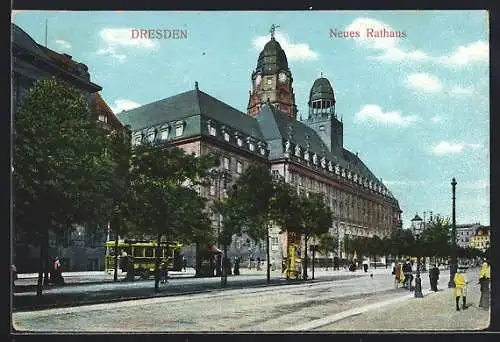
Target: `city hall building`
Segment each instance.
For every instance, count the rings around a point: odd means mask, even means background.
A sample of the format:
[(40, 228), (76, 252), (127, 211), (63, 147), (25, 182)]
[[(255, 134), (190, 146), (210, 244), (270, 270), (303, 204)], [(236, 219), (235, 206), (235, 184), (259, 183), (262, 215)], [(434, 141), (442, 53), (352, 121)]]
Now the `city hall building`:
[[(259, 55), (256, 68), (251, 76), (252, 86), (246, 114), (202, 91), (197, 82), (192, 90), (127, 111), (117, 114), (122, 124), (131, 126), (133, 133), (133, 144), (139, 144), (145, 140), (174, 145), (198, 156), (213, 152), (220, 156), (220, 174), (227, 175), (221, 179), (213, 179), (212, 185), (198, 188), (200, 195), (213, 200), (225, 196), (225, 192), (249, 164), (259, 164), (268, 166), (273, 174), (289, 183), (300, 193), (311, 191), (323, 193), (334, 215), (329, 232), (343, 241), (345, 237), (365, 236), (388, 236), (395, 229), (402, 227), (400, 206), (397, 201), (381, 180), (377, 178), (357, 155), (347, 150), (343, 144), (343, 123), (336, 110), (336, 99), (334, 91), (328, 79), (321, 77), (313, 82), (309, 95), (307, 120), (297, 121), (297, 109), (293, 87), (293, 76), (288, 64), (285, 52), (272, 34), (270, 40)], [(230, 257), (239, 256), (246, 260), (253, 258), (265, 259), (265, 243), (254, 243), (245, 236), (235, 237), (228, 251)], [(288, 240), (294, 238), (287, 233), (280, 233), (281, 227), (271, 227), (270, 232), (270, 260), (273, 265), (281, 265), (282, 259), (286, 257)], [(188, 247), (184, 252), (190, 263), (194, 262), (194, 248)], [(219, 218), (212, 214), (214, 229), (221, 226)], [(342, 251), (341, 257), (350, 257)]]

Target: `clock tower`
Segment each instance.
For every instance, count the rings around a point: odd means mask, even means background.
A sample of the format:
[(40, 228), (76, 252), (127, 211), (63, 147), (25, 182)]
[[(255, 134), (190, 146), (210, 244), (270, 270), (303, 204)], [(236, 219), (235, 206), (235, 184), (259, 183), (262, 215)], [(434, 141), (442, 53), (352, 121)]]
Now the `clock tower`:
[(271, 39), (264, 47), (258, 58), (257, 67), (252, 74), (252, 89), (250, 93), (247, 111), (250, 116), (255, 117), (259, 112), (262, 106), (269, 101), (273, 105), (281, 111), (287, 113), (290, 119), (296, 120), (297, 114), (297, 108), (295, 102), (295, 97), (292, 86), (293, 79), (290, 71), (285, 53), (278, 42), (274, 39), (274, 31), (278, 27), (272, 24), (271, 31)]

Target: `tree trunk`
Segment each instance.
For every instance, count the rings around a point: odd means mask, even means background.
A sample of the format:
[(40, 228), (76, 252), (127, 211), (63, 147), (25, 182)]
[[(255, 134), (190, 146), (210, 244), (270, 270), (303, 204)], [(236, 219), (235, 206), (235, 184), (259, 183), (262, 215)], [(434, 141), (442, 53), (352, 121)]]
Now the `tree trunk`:
[(227, 255), (227, 247), (228, 246), (224, 245), (223, 250), (223, 258), (221, 261), (221, 287), (226, 287), (227, 285), (227, 276), (228, 272), (227, 268), (228, 264)]
[(197, 242), (195, 244), (195, 277), (200, 277), (201, 275), (201, 261), (200, 244), (201, 243)]
[(118, 278), (118, 249), (119, 233), (119, 229), (118, 224), (115, 228), (114, 226), (115, 234), (115, 247), (114, 252), (115, 250), (114, 257), (114, 282), (117, 282)]
[(307, 253), (308, 249), (307, 247), (308, 237), (306, 233), (305, 237), (304, 241), (305, 241), (304, 261), (303, 278), (305, 280), (307, 280), (308, 276), (307, 274), (308, 262), (308, 255)]
[(316, 279), (315, 278), (315, 256), (316, 248), (316, 244), (314, 244), (314, 247), (312, 253), (312, 280)]
[(271, 268), (270, 259), (270, 255), (269, 232), (269, 225), (268, 227), (266, 222), (267, 229), (266, 232), (266, 252), (267, 266), (267, 270), (266, 281), (269, 285), (270, 281), (270, 266)]
[(155, 276), (154, 289), (157, 294), (159, 291), (160, 271), (161, 256), (160, 258), (161, 250), (160, 244), (161, 240), (161, 236), (159, 230), (157, 233), (157, 244), (155, 256), (156, 256), (155, 261)]
[(48, 225), (44, 229), (43, 234), (40, 238), (39, 271), (37, 285), (37, 295), (38, 297), (42, 296), (44, 281), (44, 274), (47, 269), (47, 261), (48, 257), (47, 252), (48, 243), (47, 242), (49, 233), (48, 232)]

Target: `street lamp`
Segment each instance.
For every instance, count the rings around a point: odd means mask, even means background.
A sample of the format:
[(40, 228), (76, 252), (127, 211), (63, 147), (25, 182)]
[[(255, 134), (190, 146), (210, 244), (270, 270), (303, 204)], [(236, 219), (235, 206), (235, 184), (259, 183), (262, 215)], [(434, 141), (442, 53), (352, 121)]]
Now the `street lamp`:
[(421, 288), (420, 268), (420, 234), (416, 234), (417, 250), (417, 268), (416, 273), (415, 286), (414, 297), (417, 298), (423, 298), (422, 287)]
[[(222, 198), (221, 193), (221, 182), (224, 181), (224, 187), (225, 189), (227, 184), (232, 180), (231, 174), (226, 170), (218, 170), (214, 169), (210, 171), (210, 177), (216, 181), (216, 185), (217, 197), (220, 202)], [(216, 276), (221, 276), (221, 286), (225, 286), (227, 283), (227, 260), (223, 260), (222, 256), (219, 256), (216, 267)], [(219, 211), (217, 214), (217, 246), (220, 247), (220, 243), (221, 221), (221, 214)], [(225, 245), (224, 248), (228, 248)], [(223, 255), (226, 257), (228, 255)]]
[(448, 284), (448, 288), (455, 288), (454, 278), (457, 268), (456, 244), (456, 223), (455, 200), (455, 195), (456, 187), (457, 183), (455, 178), (453, 178), (451, 183), (452, 187), (452, 233), (451, 254), (450, 277), (449, 283)]

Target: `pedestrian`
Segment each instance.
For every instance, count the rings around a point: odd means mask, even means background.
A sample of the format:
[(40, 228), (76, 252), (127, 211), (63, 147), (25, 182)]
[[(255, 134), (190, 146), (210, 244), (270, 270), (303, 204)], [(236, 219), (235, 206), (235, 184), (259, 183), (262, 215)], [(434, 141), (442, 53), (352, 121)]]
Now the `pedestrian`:
[(260, 258), (261, 257), (257, 258), (257, 263), (256, 270), (259, 271), (261, 270), (261, 262)]
[(235, 257), (234, 266), (234, 267), (233, 273), (235, 276), (240, 275), (240, 270), (239, 272), (240, 264), (240, 259), (239, 257)]
[(455, 274), (454, 279), (455, 287), (453, 291), (456, 303), (456, 310), (460, 312), (460, 297), (462, 297), (462, 309), (467, 309), (466, 302), (467, 290), (467, 286), (468, 282), (465, 274), (466, 270), (463, 266), (459, 266)]
[(168, 270), (166, 262), (162, 262), (160, 266), (160, 284), (164, 284), (163, 285), (168, 283)]
[(411, 286), (413, 277), (412, 272), (412, 268), (411, 264), (409, 260), (408, 260), (403, 264), (402, 269), (404, 276), (404, 283), (405, 287), (411, 290)]
[(396, 266), (395, 262), (392, 262), (391, 266), (392, 268), (392, 275), (396, 275)]
[(368, 268), (368, 261), (365, 259), (362, 264), (363, 264), (363, 268), (365, 273), (367, 272)]
[(59, 257), (56, 257), (53, 264), (54, 282), (57, 285), (64, 285), (64, 279), (62, 276), (62, 269)]
[(185, 272), (187, 271), (187, 260), (183, 255), (182, 260), (184, 273)]
[(437, 286), (438, 281), (440, 273), (439, 269), (434, 263), (429, 271), (429, 277), (431, 289), (432, 291), (436, 292), (438, 291)]
[(490, 268), (489, 261), (485, 260), (481, 268), (480, 273), (479, 280), (481, 296), (480, 297), (479, 307), (483, 308), (484, 309), (489, 309), (490, 303)]

